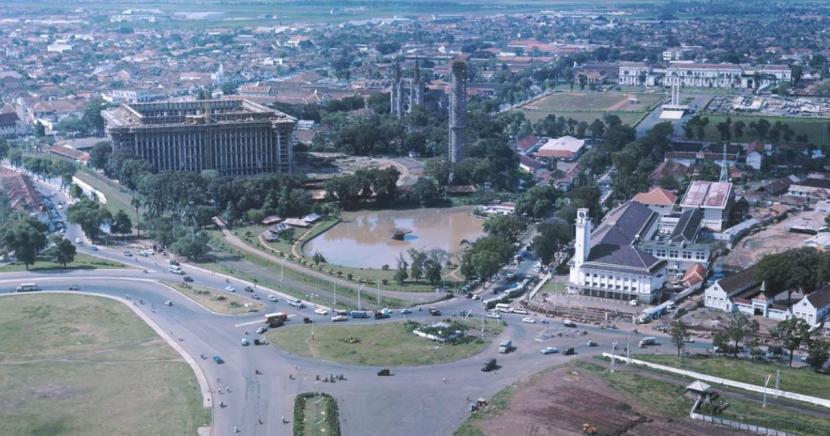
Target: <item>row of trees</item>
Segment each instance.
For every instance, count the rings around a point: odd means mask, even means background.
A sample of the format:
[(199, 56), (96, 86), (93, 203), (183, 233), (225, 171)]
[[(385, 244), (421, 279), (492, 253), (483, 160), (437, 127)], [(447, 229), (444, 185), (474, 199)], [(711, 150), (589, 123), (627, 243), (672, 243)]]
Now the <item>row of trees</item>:
[(440, 285), (442, 276), (441, 273), (443, 265), (448, 262), (449, 256), (447, 252), (439, 249), (425, 250), (409, 249), (407, 253), (409, 261), (401, 253), (397, 260), (397, 266), (394, 278), (399, 284), (403, 284), (406, 279), (411, 278), (415, 280), (423, 279), (434, 286)]
[[(5, 193), (0, 192), (0, 248), (7, 254), (13, 254), (17, 261), (23, 263), (28, 271), (30, 265), (35, 264), (39, 257), (44, 255), (43, 251), (51, 242), (46, 239), (47, 228), (44, 224), (22, 213), (12, 210), (9, 205), (9, 200)], [(51, 241), (52, 245), (45, 256), (55, 262), (61, 264), (65, 267), (74, 260), (76, 252), (74, 245), (63, 237), (56, 237)]]
[[(809, 138), (806, 134), (797, 135), (792, 127), (788, 124), (779, 120), (772, 123), (763, 118), (747, 123), (742, 120), (733, 121), (728, 115), (725, 120), (715, 125), (721, 141), (741, 140), (746, 136), (764, 141), (769, 140), (773, 142), (778, 142), (782, 140), (788, 142), (792, 140), (803, 143), (808, 142)], [(695, 115), (684, 126), (684, 134), (687, 139), (705, 140), (707, 136), (707, 131), (710, 121), (707, 116)]]
[(780, 292), (787, 291), (788, 301), (794, 291), (799, 291), (805, 295), (813, 292), (821, 286), (830, 283), (830, 252), (819, 252), (813, 248), (804, 247), (764, 256), (758, 264), (757, 269), (761, 279), (766, 282), (767, 297), (771, 298)]

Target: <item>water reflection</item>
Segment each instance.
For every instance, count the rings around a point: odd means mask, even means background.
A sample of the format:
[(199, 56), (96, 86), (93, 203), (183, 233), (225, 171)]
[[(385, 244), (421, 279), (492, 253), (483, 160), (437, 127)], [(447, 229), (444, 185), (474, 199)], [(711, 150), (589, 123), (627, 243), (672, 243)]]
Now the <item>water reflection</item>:
[[(317, 251), (321, 252), (329, 263), (353, 267), (368, 267), (379, 268), (385, 264), (395, 267), (398, 254), (411, 248), (424, 249), (440, 248), (454, 254), (463, 240), (472, 241), (483, 234), (481, 220), (471, 215), (472, 207), (455, 207), (450, 208), (375, 211), (344, 213), (342, 222), (306, 244), (304, 251), (306, 255), (312, 255)], [(405, 229), (410, 231), (401, 241), (392, 238), (395, 229)]]

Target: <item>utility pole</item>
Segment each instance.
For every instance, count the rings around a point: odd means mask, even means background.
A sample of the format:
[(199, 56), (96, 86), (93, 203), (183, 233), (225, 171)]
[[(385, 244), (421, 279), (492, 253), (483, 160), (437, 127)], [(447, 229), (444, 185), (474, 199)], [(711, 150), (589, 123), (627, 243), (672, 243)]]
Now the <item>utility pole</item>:
[(380, 288), (381, 282), (379, 279), (377, 282), (377, 303), (380, 308), (381, 306), (381, 297)]
[(776, 372), (775, 386), (776, 392), (776, 398), (780, 397), (779, 396), (778, 394), (780, 381), (780, 369), (777, 369)]
[(616, 357), (615, 352), (617, 345), (617, 341), (613, 341), (611, 345), (611, 363), (610, 372), (613, 373), (615, 372), (615, 365)]
[(366, 284), (363, 284), (359, 286), (357, 290), (357, 295), (358, 301), (357, 299), (358, 310), (361, 310), (361, 291), (365, 285)]
[(762, 407), (766, 408), (766, 402), (768, 386), (772, 376), (773, 375), (769, 374), (764, 385), (763, 400), (763, 402)]
[(332, 278), (333, 292), (333, 303), (332, 308), (334, 311), (336, 304), (336, 283)]

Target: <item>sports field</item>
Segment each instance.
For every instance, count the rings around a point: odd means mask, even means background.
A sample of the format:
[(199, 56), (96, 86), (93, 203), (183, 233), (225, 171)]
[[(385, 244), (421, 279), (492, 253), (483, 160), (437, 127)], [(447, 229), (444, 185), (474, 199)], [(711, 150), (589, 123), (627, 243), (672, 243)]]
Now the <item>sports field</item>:
[(0, 386), (0, 435), (195, 435), (198, 428), (210, 424), (210, 411), (202, 407), (202, 399), (196, 379), (189, 365), (126, 306), (105, 298), (80, 295), (29, 294), (0, 297)]
[(540, 120), (550, 114), (589, 123), (596, 119), (602, 119), (605, 114), (613, 114), (619, 116), (624, 124), (634, 125), (640, 121), (650, 109), (663, 100), (665, 96), (661, 94), (627, 93), (610, 92), (566, 92), (547, 95), (524, 104), (521, 108), (527, 118), (533, 121)]

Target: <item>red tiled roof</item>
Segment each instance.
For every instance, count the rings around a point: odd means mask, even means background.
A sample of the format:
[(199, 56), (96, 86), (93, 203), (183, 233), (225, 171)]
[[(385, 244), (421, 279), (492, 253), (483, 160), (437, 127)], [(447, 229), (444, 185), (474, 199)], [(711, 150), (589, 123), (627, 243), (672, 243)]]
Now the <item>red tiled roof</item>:
[(676, 203), (677, 197), (674, 193), (661, 187), (655, 187), (649, 191), (635, 195), (632, 200), (645, 205), (663, 205), (670, 206)]

